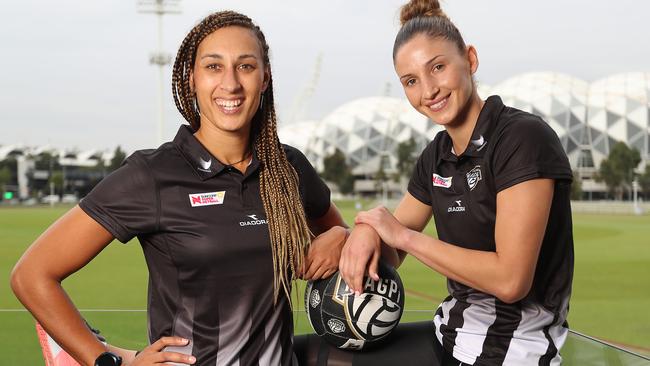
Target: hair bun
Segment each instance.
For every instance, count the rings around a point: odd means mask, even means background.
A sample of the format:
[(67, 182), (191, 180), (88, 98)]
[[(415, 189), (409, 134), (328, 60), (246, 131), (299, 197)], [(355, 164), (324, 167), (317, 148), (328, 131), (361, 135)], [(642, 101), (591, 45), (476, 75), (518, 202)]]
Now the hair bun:
[(440, 4), (438, 0), (412, 0), (402, 7), (400, 13), (400, 21), (402, 26), (411, 19), (419, 17), (447, 17), (445, 13), (441, 10)]

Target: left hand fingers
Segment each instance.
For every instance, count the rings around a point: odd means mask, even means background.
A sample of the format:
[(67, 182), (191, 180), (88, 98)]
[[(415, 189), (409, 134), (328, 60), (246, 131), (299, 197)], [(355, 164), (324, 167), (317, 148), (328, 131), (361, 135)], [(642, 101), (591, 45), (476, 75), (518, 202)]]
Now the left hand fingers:
[(371, 220), (376, 221), (380, 219), (385, 210), (386, 209), (380, 206), (367, 211), (361, 211), (357, 213), (356, 218), (360, 218), (366, 220)]
[(330, 270), (328, 267), (324, 266), (320, 266), (314, 273), (313, 278), (311, 279), (316, 280), (324, 278), (325, 278), (325, 273), (329, 271)]
[(325, 272), (331, 271), (332, 273), (338, 269), (338, 261), (332, 262), (328, 259), (324, 259), (319, 261), (313, 261), (310, 266), (307, 270), (305, 274), (303, 279), (307, 280), (311, 280), (318, 279), (322, 278)]
[(338, 269), (336, 268), (332, 268), (320, 267), (314, 274), (312, 278), (309, 280), (316, 280), (325, 279), (330, 277), (338, 271)]
[(306, 280), (311, 280), (313, 279), (313, 275), (316, 271), (318, 266), (313, 264), (308, 267), (306, 267), (307, 269), (303, 274), (303, 279)]
[(376, 228), (378, 219), (371, 213), (367, 212), (362, 212), (357, 214), (355, 218), (355, 224), (367, 224), (373, 227), (374, 228)]
[(304, 258), (302, 266), (298, 270), (298, 277), (302, 279), (306, 279), (306, 273), (307, 275), (309, 269), (312, 265), (313, 260), (310, 255), (309, 252)]
[(328, 269), (323, 275), (322, 278), (327, 278), (331, 276), (339, 270), (335, 268), (332, 269)]

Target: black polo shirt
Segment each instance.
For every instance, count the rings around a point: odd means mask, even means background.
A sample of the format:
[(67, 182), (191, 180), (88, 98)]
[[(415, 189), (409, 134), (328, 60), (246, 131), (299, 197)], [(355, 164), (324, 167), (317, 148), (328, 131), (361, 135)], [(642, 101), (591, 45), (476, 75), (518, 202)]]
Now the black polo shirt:
[(467, 150), (458, 156), (454, 153), (451, 139), (446, 131), (440, 132), (421, 154), (408, 187), (409, 193), (423, 203), (432, 206), (433, 215), (440, 240), (465, 248), (484, 251), (495, 251), (496, 196), (498, 192), (525, 181), (538, 178), (555, 179), (555, 188), (550, 213), (531, 290), (525, 299), (514, 304), (506, 304), (496, 298), (453, 280), (448, 280), (448, 288), (451, 295), (439, 307), (434, 320), (440, 341), (458, 360), (472, 364), (528, 364), (545, 364), (559, 357), (558, 351), (566, 336), (566, 318), (573, 274), (573, 246), (570, 201), (570, 187), (572, 172), (566, 155), (555, 132), (540, 117), (503, 105), (499, 96), (491, 96), (484, 104)]
[[(180, 336), (191, 340), (191, 345), (178, 350), (196, 355), (198, 365), (289, 365), (293, 363), (292, 340), (292, 315), (285, 295), (279, 298), (277, 305), (273, 306), (273, 266), (268, 228), (259, 189), (260, 163), (254, 155), (244, 174), (232, 167), (223, 165), (205, 149), (193, 135), (188, 126), (181, 126), (174, 140), (155, 150), (138, 151), (131, 155), (123, 166), (104, 179), (79, 203), (82, 209), (124, 244), (137, 235), (142, 246), (149, 271), (148, 312), (149, 340), (153, 342), (163, 336)], [(291, 147), (284, 146), (287, 158), (298, 173), (301, 198), (308, 218), (318, 218), (326, 213), (330, 205), (330, 192), (303, 154)]]

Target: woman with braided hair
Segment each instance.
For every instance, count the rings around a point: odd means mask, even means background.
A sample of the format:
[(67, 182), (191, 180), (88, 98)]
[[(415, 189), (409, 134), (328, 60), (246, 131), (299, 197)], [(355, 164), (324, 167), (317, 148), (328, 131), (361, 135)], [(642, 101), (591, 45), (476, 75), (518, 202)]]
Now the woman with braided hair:
[[(290, 296), (292, 281), (299, 277), (314, 279), (329, 276), (336, 270), (346, 234), (343, 221), (330, 199), (329, 191), (304, 156), (294, 148), (279, 144), (268, 46), (261, 30), (247, 16), (226, 10), (206, 17), (183, 40), (174, 63), (172, 86), (175, 104), (189, 124), (181, 126), (174, 140), (154, 150), (140, 150), (128, 157), (122, 167), (101, 181), (91, 193), (40, 236), (18, 262), (12, 274), (12, 287), (18, 298), (58, 343), (84, 365), (145, 365), (169, 363), (211, 365), (296, 365), (292, 337), (293, 329)], [(90, 332), (59, 282), (82, 267), (115, 238), (125, 243), (136, 235), (141, 243), (149, 271), (148, 320), (150, 346), (137, 353), (101, 344)]]
[[(473, 77), (479, 65), (476, 49), (466, 44), (457, 28), (441, 9), (438, 0), (411, 0), (401, 11), (401, 28), (396, 37), (393, 50), (394, 67), (410, 104), (418, 111), (445, 128), (421, 153), (408, 186), (408, 191), (393, 213), (382, 207), (357, 214), (356, 225), (341, 254), (340, 271), (347, 283), (358, 292), (362, 290), (361, 280), (366, 270), (375, 278), (379, 253), (393, 258), (398, 266), (408, 253), (447, 278), (449, 296), (439, 305), (430, 328), (431, 345), (441, 353), (438, 364), (451, 365), (557, 365), (561, 363), (560, 350), (568, 334), (567, 317), (573, 271), (573, 246), (570, 201), (571, 168), (557, 135), (540, 117), (504, 105), (497, 95), (484, 100), (479, 97)], [(433, 216), (438, 238), (428, 236), (421, 232)], [(421, 363), (436, 364), (433, 359)]]

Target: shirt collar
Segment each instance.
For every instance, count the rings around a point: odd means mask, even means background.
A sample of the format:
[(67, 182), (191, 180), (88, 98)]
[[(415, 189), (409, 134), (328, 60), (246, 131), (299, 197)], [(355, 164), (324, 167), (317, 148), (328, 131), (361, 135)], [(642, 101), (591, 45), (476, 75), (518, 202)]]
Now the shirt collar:
[[(182, 125), (179, 129), (173, 141), (173, 142), (188, 163), (196, 173), (200, 179), (204, 181), (214, 177), (224, 171), (228, 170), (230, 166), (223, 164), (210, 153), (198, 140), (194, 135), (190, 125)], [(255, 151), (253, 151), (252, 161), (246, 170), (245, 177), (249, 176), (258, 168), (260, 164)]]
[(478, 157), (483, 156), (492, 138), (492, 134), (500, 116), (505, 106), (504, 106), (500, 97), (495, 95), (489, 97), (486, 101), (479, 115), (478, 119), (468, 146), (463, 155)]
[(486, 150), (492, 139), (492, 133), (502, 111), (505, 107), (502, 102), (499, 96), (494, 95), (489, 97), (486, 101), (480, 112), (469, 143), (467, 148), (460, 156), (456, 156), (453, 151), (453, 144), (450, 137), (446, 131), (440, 132), (444, 134), (440, 146), (439, 155), (439, 159), (455, 162), (461, 157), (465, 156), (476, 157), (480, 157), (484, 155)]

